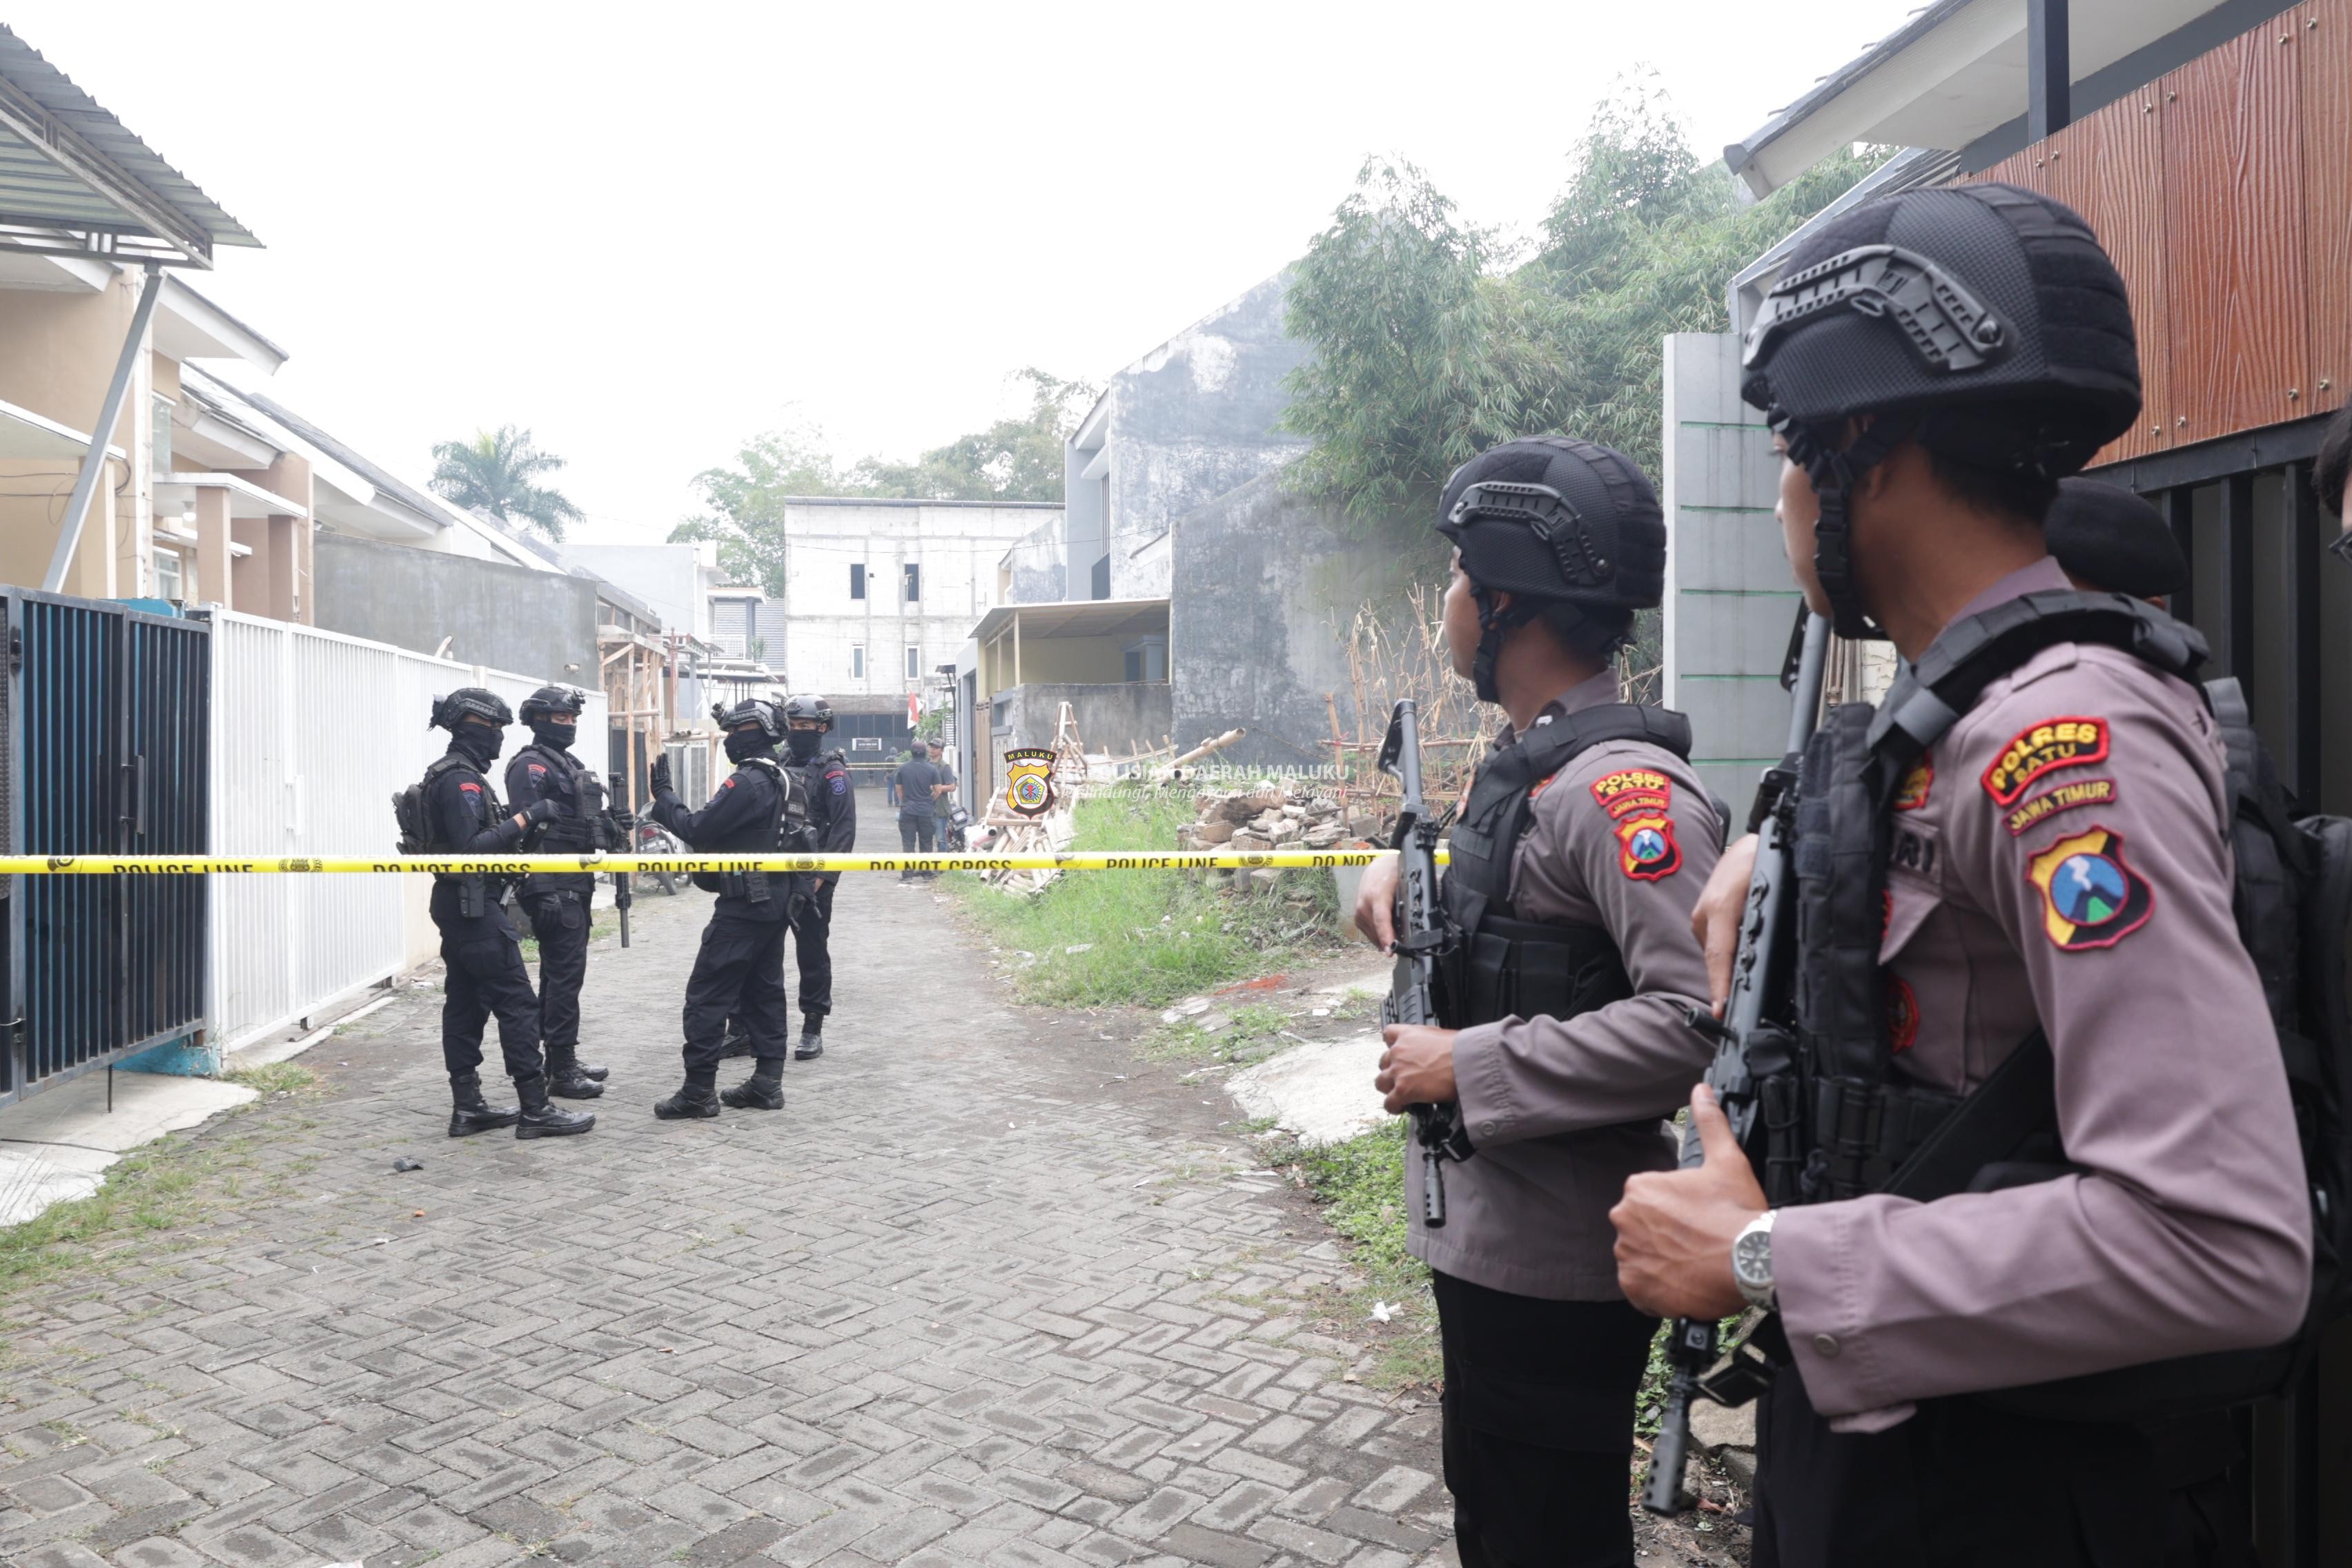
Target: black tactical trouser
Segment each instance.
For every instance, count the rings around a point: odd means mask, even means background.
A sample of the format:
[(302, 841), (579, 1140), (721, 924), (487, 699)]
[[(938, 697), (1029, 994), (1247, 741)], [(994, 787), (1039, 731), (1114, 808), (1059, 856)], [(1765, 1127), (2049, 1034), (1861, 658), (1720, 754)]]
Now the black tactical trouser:
[(2200, 1568), (2218, 1560), (2167, 1479), (2148, 1438), (2130, 1425), (2053, 1420), (2008, 1413), (1966, 1396), (1924, 1401), (1912, 1417), (1882, 1433), (1839, 1434), (1813, 1408), (1797, 1371), (1780, 1371), (1759, 1410), (1757, 1522), (1751, 1549), (1753, 1568)]
[(576, 1053), (580, 1029), (580, 994), (583, 984), (591, 925), (586, 895), (572, 891), (525, 894), (521, 900), (539, 945), (539, 980), (541, 1034), (551, 1060), (557, 1052)]
[(1444, 1357), (1443, 1455), (1445, 1480), (1455, 1504), (1455, 1546), (1464, 1568), (1630, 1568), (1634, 1552), (1627, 1495), (1635, 1397), (1657, 1321), (1622, 1301), (1554, 1301), (1503, 1292), (1433, 1270)]
[(936, 842), (937, 819), (930, 815), (915, 816), (902, 813), (898, 821), (903, 851), (907, 853), (933, 853)]
[(785, 921), (749, 921), (719, 915), (708, 923), (686, 988), (683, 1010), (684, 1061), (688, 1072), (715, 1070), (721, 1059), (728, 1020), (734, 1017), (758, 1058), (782, 1058), (789, 1054), (789, 995), (783, 979), (784, 949), (791, 929)]
[(435, 921), (442, 934), (441, 952), (446, 966), (442, 1030), (445, 1064), (452, 1078), (477, 1072), (482, 1062), (482, 1040), (488, 1018), (495, 1013), (506, 1072), (519, 1086), (543, 1079), (539, 1005), (520, 952), (519, 939), (500, 907), (492, 903), (484, 916), (467, 919), (442, 910), (441, 889), (436, 889)]
[(794, 946), (798, 971), (797, 995), (798, 1008), (804, 1016), (822, 1019), (832, 1011), (832, 964), (829, 951), (829, 931), (832, 905), (837, 879), (828, 879), (817, 887), (803, 889), (804, 895), (797, 905)]

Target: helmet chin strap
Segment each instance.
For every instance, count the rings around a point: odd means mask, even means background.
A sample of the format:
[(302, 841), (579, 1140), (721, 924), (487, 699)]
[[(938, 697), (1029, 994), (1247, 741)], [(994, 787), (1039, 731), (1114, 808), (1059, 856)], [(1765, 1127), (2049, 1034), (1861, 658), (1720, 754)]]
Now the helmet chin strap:
[(1814, 427), (1782, 416), (1773, 418), (1773, 426), (1786, 439), (1790, 458), (1807, 470), (1818, 500), (1814, 560), (1817, 578), (1831, 606), (1833, 630), (1851, 640), (1883, 638), (1885, 633), (1872, 621), (1860, 600), (1853, 572), (1850, 501), (1852, 489), (1860, 476), (1883, 460), (1917, 429), (1916, 416), (1880, 416), (1843, 451), (1823, 439)]
[(1474, 586), (1474, 598), (1479, 613), (1482, 636), (1474, 656), (1473, 679), (1475, 694), (1481, 701), (1498, 704), (1501, 700), (1496, 679), (1496, 663), (1506, 633), (1533, 618), (1537, 610), (1522, 604), (1506, 609), (1497, 606), (1488, 590)]

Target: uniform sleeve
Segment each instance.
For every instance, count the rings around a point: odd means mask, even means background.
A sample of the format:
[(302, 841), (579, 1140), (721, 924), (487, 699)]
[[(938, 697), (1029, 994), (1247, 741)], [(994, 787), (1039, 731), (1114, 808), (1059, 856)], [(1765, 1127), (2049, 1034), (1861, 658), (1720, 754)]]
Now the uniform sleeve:
[(757, 773), (740, 769), (728, 777), (700, 812), (687, 810), (673, 792), (656, 796), (653, 808), (654, 818), (692, 847), (716, 843), (752, 825), (764, 822), (773, 811), (769, 785)]
[(548, 773), (546, 763), (527, 752), (518, 756), (509, 763), (505, 777), (506, 800), (515, 812), (525, 812), (547, 793), (544, 786)]
[(818, 790), (829, 814), (822, 850), (828, 853), (845, 853), (855, 848), (856, 835), (856, 819), (854, 783), (845, 761), (837, 755), (826, 758)]
[(1946, 1394), (2021, 1384), (2187, 1354), (2277, 1343), (2298, 1326), (2307, 1290), (2311, 1237), (2294, 1115), (2256, 973), (2236, 934), (2216, 755), (2188, 691), (2080, 656), (2081, 661), (1979, 706), (1948, 747), (1969, 796), (1951, 825), (1947, 866), (2022, 956), (2034, 1005), (2054, 1053), (2057, 1110), (2067, 1157), (2088, 1172), (2032, 1185), (1922, 1204), (1882, 1195), (1787, 1210), (1775, 1222), (1774, 1270), (1790, 1340), (1812, 1404), (1832, 1417)]
[(1597, 758), (1591, 752), (1552, 781), (1536, 801), (1535, 824), (1519, 853), (1513, 900), (1521, 908), (1589, 907), (1616, 942), (1634, 994), (1570, 1019), (1515, 1017), (1463, 1030), (1456, 1036), (1454, 1062), (1460, 1102), (1475, 1145), (1486, 1147), (1674, 1114), (1703, 1075), (1714, 1047), (1685, 1022), (1685, 1009), (1704, 1005), (1707, 990), (1702, 952), (1689, 929), (1691, 909), (1714, 868), (1722, 834), (1710, 801), (1696, 785), (1676, 780), (1663, 790), (1637, 785), (1601, 798), (1595, 788), (1634, 771), (1663, 779), (1663, 769), (1627, 769), (1625, 752), (1613, 749)]
[(495, 853), (509, 848), (523, 836), (509, 814), (491, 819), (483, 784), (478, 776), (454, 768), (436, 781), (432, 800), (439, 841), (453, 847), (452, 853), (477, 854)]

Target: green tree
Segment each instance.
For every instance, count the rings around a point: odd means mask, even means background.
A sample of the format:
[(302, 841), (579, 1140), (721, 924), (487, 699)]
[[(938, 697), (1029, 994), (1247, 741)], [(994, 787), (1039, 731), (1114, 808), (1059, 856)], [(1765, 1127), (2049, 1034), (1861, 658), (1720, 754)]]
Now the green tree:
[(582, 520), (583, 511), (562, 493), (535, 481), (565, 467), (565, 459), (536, 449), (530, 432), (507, 424), (494, 432), (478, 430), (470, 441), (436, 443), (433, 449), (437, 465), (429, 483), (437, 494), (463, 507), (483, 510), (503, 521), (526, 524), (560, 542), (567, 523)]
[(772, 595), (784, 592), (785, 502), (796, 496), (1025, 501), (1063, 500), (1063, 444), (1098, 392), (1087, 383), (1061, 380), (1032, 366), (1014, 374), (1030, 391), (1030, 406), (1023, 416), (998, 421), (903, 463), (872, 456), (844, 466), (834, 458), (820, 430), (805, 424), (756, 437), (738, 452), (735, 465), (707, 469), (694, 479), (709, 510), (673, 528), (671, 541), (716, 541), (724, 569), (740, 582), (760, 582)]

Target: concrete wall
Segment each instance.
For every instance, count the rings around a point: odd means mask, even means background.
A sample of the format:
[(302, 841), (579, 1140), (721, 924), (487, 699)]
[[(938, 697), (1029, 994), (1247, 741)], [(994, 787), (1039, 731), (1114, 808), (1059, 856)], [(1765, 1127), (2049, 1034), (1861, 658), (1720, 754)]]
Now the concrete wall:
[(597, 689), (596, 599), (593, 580), (436, 552), (416, 551), (321, 532), (315, 542), (319, 626), (431, 654), (449, 637), (449, 657), (463, 662), (530, 673)]
[[(69, 268), (41, 258), (10, 259), (5, 279), (0, 279), (0, 398), (79, 431), (89, 431), (97, 417), (134, 310), (141, 277), (136, 268), (101, 282), (110, 268), (78, 260)], [(91, 507), (62, 592), (94, 598), (131, 597), (150, 592), (152, 497), (149, 476), (154, 355), (141, 353), (118, 426), (104, 438), (127, 453), (130, 466), (110, 462)], [(0, 462), (0, 581), (38, 587), (44, 580), (79, 458)]]
[(1064, 518), (1054, 518), (1039, 525), (1015, 542), (1000, 563), (999, 600), (1003, 603), (1019, 604), (1060, 602), (1067, 595), (1067, 542), (1064, 532), (1068, 524)]
[(717, 544), (683, 542), (647, 545), (567, 544), (562, 547), (565, 559), (600, 575), (640, 599), (658, 613), (665, 627), (708, 640), (712, 631), (704, 590), (717, 566)]
[(1391, 602), (1402, 591), (1394, 564), (1342, 533), (1331, 508), (1287, 492), (1280, 472), (1266, 474), (1182, 518), (1173, 530), (1170, 662), (1176, 742), (1182, 749), (1239, 725), (1250, 733), (1219, 755), (1219, 762), (1251, 766), (1308, 767), (1332, 763), (1328, 692), (1336, 700), (1343, 729), (1354, 733), (1353, 706), (1340, 631), (1365, 601)]
[(999, 774), (1004, 751), (1017, 747), (1050, 745), (1055, 738), (1061, 702), (1069, 701), (1087, 751), (1128, 755), (1157, 746), (1171, 732), (1171, 689), (1163, 682), (1067, 683), (1033, 682), (999, 694), (1003, 712), (1003, 722), (990, 725)]
[(1730, 334), (1674, 334), (1665, 342), (1664, 503), (1670, 524), (1664, 631), (1665, 702), (1689, 715), (1694, 730), (1694, 763), (1704, 783), (1731, 804), (1735, 818), (1743, 821), (1762, 768), (1778, 762), (1786, 741), (1790, 708), (1778, 680), (1800, 596), (1790, 573), (1774, 513), (1780, 466), (1761, 416), (1738, 398), (1740, 340)]

